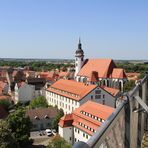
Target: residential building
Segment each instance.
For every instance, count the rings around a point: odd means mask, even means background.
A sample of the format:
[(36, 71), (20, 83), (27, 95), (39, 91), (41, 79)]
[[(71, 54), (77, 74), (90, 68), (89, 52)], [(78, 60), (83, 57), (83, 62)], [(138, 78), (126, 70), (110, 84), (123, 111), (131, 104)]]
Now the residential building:
[(78, 108), (73, 111), (72, 114), (68, 114), (63, 116), (60, 120), (59, 123), (59, 135), (65, 139), (68, 142), (72, 144), (79, 141), (83, 141), (85, 142), (89, 140), (89, 139), (98, 129), (107, 119), (113, 112), (114, 110), (114, 108), (104, 105), (92, 101), (88, 101), (82, 105)]
[(23, 103), (25, 103), (32, 100), (34, 97), (35, 99), (35, 86), (31, 85), (28, 85), (28, 84), (24, 82), (19, 82), (21, 83), (16, 83), (15, 86), (14, 91), (15, 89), (14, 94), (14, 103), (17, 103), (19, 101)]
[(35, 97), (42, 96), (40, 95), (45, 95), (44, 92), (44, 87), (46, 83), (46, 80), (43, 78), (27, 78), (26, 81), (27, 84), (34, 86), (35, 90)]
[(53, 119), (57, 116), (57, 112), (58, 112), (56, 108), (49, 107), (51, 108), (44, 108), (32, 109), (28, 109), (26, 112), (26, 116), (28, 116), (29, 117), (31, 121), (33, 126), (32, 125), (31, 131), (46, 130), (44, 129), (51, 128), (51, 124)]

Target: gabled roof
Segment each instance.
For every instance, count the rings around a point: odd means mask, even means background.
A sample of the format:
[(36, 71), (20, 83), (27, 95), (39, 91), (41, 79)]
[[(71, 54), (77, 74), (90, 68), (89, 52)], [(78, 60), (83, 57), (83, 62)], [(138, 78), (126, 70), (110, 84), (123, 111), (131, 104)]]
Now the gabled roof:
[(57, 94), (65, 96), (73, 99), (78, 101), (80, 100), (86, 95), (98, 86), (96, 85), (87, 85), (83, 83), (74, 81), (72, 80), (67, 80), (61, 79), (57, 81), (48, 88), (47, 90), (51, 92), (57, 93)]
[(123, 69), (119, 68), (114, 68), (111, 76), (113, 78), (127, 78), (127, 77)]
[(98, 72), (98, 77), (101, 78), (105, 78), (109, 77), (112, 72), (113, 68), (116, 68), (116, 66), (112, 59), (87, 59), (84, 64), (84, 65), (81, 69), (78, 74), (78, 76), (83, 76), (90, 77), (91, 72), (94, 71)]
[(61, 71), (59, 74), (59, 78), (62, 78), (67, 76), (68, 74), (68, 72)]
[(90, 101), (88, 101), (82, 105), (78, 108), (77, 108), (72, 112), (75, 114), (81, 117), (87, 118), (86, 117), (88, 116), (81, 114), (81, 111), (84, 111), (98, 117), (103, 119), (106, 120), (114, 110), (115, 109), (106, 105), (103, 105), (99, 103), (94, 102), (89, 100)]
[(102, 88), (111, 94), (111, 95), (116, 96), (120, 91), (121, 90), (117, 89), (105, 86), (101, 86), (101, 88)]
[(29, 120), (34, 120), (36, 116), (38, 119), (45, 119), (45, 117), (52, 118), (54, 118), (57, 114), (57, 109), (55, 108), (40, 108), (36, 109), (28, 109), (26, 112), (26, 116), (27, 116), (31, 119)]
[(72, 126), (73, 118), (72, 114), (67, 114), (63, 116), (60, 120), (58, 124), (59, 126), (63, 127), (67, 127)]
[[(88, 101), (82, 105), (78, 108), (73, 111), (72, 114), (66, 115), (60, 119), (59, 126), (64, 127), (72, 126), (72, 125), (89, 134), (89, 135), (93, 135), (96, 130), (102, 125), (102, 121), (98, 119), (103, 119), (105, 121), (113, 112), (114, 110), (115, 109), (108, 106), (104, 105), (91, 101)], [(90, 128), (94, 130), (92, 131), (87, 128), (84, 127), (86, 126)], [(86, 114), (86, 113), (91, 115), (92, 116), (86, 115)], [(85, 111), (85, 115), (84, 113)], [(83, 123), (83, 127), (82, 125)], [(97, 119), (96, 118), (97, 116)]]

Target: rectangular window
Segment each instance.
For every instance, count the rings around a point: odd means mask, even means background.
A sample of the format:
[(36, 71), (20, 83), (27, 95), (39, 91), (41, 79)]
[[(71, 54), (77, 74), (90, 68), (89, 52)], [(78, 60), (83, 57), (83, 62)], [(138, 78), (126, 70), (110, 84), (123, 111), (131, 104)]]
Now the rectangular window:
[(101, 94), (101, 90), (96, 90), (95, 93), (97, 94)]
[(83, 133), (83, 137), (85, 137), (85, 133)]
[(71, 138), (70, 136), (70, 140), (71, 142)]
[(93, 99), (93, 96), (91, 94), (91, 99)]
[(101, 95), (95, 95), (95, 99), (101, 99)]

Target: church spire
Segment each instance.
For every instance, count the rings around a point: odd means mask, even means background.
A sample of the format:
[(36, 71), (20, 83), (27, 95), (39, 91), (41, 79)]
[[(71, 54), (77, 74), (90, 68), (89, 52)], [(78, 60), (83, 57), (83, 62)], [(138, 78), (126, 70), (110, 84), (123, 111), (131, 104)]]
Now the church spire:
[(77, 57), (78, 56), (81, 57), (82, 56), (83, 58), (84, 54), (84, 53), (82, 49), (82, 46), (81, 41), (79, 36), (79, 39), (78, 48), (75, 53)]
[(82, 46), (80, 36), (79, 38), (78, 49), (82, 49)]

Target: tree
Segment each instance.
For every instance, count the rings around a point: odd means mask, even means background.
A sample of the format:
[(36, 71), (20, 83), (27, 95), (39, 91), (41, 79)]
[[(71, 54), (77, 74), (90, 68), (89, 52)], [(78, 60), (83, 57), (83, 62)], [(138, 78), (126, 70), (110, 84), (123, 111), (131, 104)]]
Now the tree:
[(21, 148), (26, 147), (26, 145), (30, 144), (30, 140), (29, 139), (30, 133), (31, 123), (29, 117), (26, 117), (25, 114), (25, 110), (21, 109), (17, 109), (14, 113), (10, 114), (7, 119), (9, 129), (11, 129), (11, 131), (14, 136), (14, 137), (18, 144)]
[(60, 118), (64, 116), (64, 113), (62, 109), (58, 110), (57, 116), (53, 119), (52, 124), (52, 128), (57, 130), (58, 132), (58, 124), (60, 120)]
[(34, 99), (30, 102), (30, 107), (33, 108), (37, 108), (41, 107), (45, 108), (48, 107), (48, 104), (44, 96), (40, 96)]
[(73, 147), (62, 138), (58, 135), (54, 137), (53, 138), (47, 147), (48, 148), (71, 148)]
[(129, 91), (134, 88), (135, 84), (135, 81), (133, 80), (129, 80), (131, 81), (126, 82), (124, 86), (124, 91)]
[(9, 128), (7, 122), (3, 120), (0, 120), (0, 148), (17, 148), (18, 147), (16, 141), (13, 136), (10, 129)]
[(9, 102), (11, 101), (5, 99), (1, 99), (3, 100), (0, 100), (0, 105), (2, 106), (8, 111), (10, 107), (10, 106), (13, 104)]

